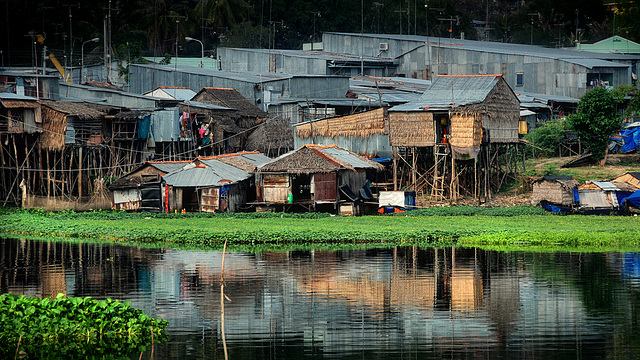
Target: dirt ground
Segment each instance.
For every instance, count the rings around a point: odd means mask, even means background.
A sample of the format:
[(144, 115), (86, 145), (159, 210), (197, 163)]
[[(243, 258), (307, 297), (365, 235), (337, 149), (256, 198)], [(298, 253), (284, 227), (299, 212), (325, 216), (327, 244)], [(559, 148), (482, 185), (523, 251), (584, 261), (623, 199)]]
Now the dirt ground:
[(555, 175), (567, 175), (582, 183), (587, 180), (596, 180), (607, 181), (626, 172), (640, 172), (640, 154), (612, 154), (607, 157), (606, 165), (602, 166), (596, 165), (562, 169), (561, 165), (576, 157), (551, 158), (527, 160), (527, 170), (526, 174), (521, 175), (522, 179), (520, 186), (510, 190), (492, 195), (490, 199), (461, 198), (456, 202), (449, 200), (435, 202), (430, 200), (428, 195), (420, 196), (416, 199), (418, 208), (432, 207), (461, 206), (506, 207), (527, 205), (531, 206), (531, 182), (549, 172)]

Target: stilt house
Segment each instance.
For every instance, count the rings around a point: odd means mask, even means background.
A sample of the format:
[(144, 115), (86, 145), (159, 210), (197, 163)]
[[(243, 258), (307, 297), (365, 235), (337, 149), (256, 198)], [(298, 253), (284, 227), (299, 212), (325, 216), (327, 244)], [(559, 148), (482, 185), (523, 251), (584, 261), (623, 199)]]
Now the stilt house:
[[(515, 158), (500, 158), (505, 155), (512, 156), (518, 152), (506, 150), (518, 144), (519, 100), (501, 75), (443, 75), (437, 77), (430, 88), (425, 91), (419, 100), (389, 108), (389, 140), (394, 152), (396, 170), (399, 158), (405, 158), (403, 162), (411, 166), (407, 171), (410, 187), (417, 190), (431, 190), (431, 195), (437, 199), (446, 197), (455, 198), (461, 193), (474, 196), (481, 194), (489, 197), (492, 189), (498, 190), (507, 177), (515, 177)], [(426, 153), (425, 148), (431, 148), (430, 152), (434, 158), (433, 162), (419, 158)]]

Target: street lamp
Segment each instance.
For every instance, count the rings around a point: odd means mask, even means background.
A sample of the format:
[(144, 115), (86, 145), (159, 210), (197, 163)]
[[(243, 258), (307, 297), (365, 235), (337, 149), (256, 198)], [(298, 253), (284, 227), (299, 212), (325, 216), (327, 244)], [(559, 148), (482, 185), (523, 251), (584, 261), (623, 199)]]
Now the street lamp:
[(96, 37), (96, 38), (91, 39), (86, 41), (82, 43), (81, 48), (81, 64), (80, 81), (80, 85), (82, 82), (84, 66), (84, 45), (89, 42), (98, 42), (100, 39)]
[(204, 48), (203, 44), (200, 40), (190, 37), (185, 37), (184, 39), (189, 42), (190, 41), (195, 41), (199, 43), (200, 43), (201, 47), (201, 62), (200, 67), (203, 67), (204, 52)]

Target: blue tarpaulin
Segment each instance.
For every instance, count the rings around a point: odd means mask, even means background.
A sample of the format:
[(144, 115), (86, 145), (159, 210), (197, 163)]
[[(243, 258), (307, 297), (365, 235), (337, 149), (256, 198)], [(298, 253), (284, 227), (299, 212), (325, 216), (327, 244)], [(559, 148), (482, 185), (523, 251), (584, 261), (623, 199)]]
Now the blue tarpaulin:
[(622, 152), (626, 153), (634, 151), (640, 149), (640, 126), (633, 127), (629, 127), (621, 130), (621, 135), (624, 142), (622, 149), (621, 147)]
[(626, 201), (629, 203), (629, 206), (633, 206), (639, 208), (640, 208), (640, 190), (636, 191), (630, 195), (622, 199), (622, 203)]
[(149, 138), (150, 136), (151, 120), (151, 116), (152, 115), (148, 114), (140, 118), (138, 118), (138, 128), (137, 139), (145, 140)]

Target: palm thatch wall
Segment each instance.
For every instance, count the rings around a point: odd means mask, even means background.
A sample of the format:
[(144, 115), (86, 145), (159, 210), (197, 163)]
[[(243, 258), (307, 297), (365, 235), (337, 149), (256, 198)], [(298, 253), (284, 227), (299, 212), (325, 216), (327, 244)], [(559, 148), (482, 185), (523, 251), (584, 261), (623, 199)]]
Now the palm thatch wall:
[(545, 176), (533, 182), (532, 187), (532, 203), (538, 204), (542, 201), (546, 201), (554, 204), (566, 206), (571, 206), (574, 201), (573, 189), (577, 187), (580, 183), (567, 176)]
[(248, 137), (245, 145), (245, 149), (251, 151), (258, 151), (270, 157), (277, 157), (293, 149), (293, 132), (290, 128), (288, 119), (280, 119), (268, 118), (261, 123)]
[(482, 125), (482, 114), (476, 112), (476, 107), (460, 107), (453, 109), (450, 113), (450, 127), (449, 142), (452, 146), (463, 147), (478, 147), (481, 145), (483, 136)]
[(389, 114), (389, 141), (391, 146), (410, 147), (427, 147), (434, 146), (437, 141), (436, 139), (434, 119), (433, 113), (429, 112), (393, 112)]
[(386, 119), (387, 118), (386, 109), (380, 107), (379, 109), (346, 116), (313, 121), (296, 126), (296, 135), (302, 139), (319, 136), (334, 138), (339, 136), (360, 138), (362, 139), (374, 134), (384, 134), (387, 132)]
[(519, 137), (518, 134), (520, 115), (520, 104), (518, 99), (504, 79), (500, 77), (496, 85), (491, 91), (483, 103), (484, 107), (484, 115), (482, 118), (482, 126), (489, 134), (485, 138), (492, 143), (507, 143), (518, 142)]

